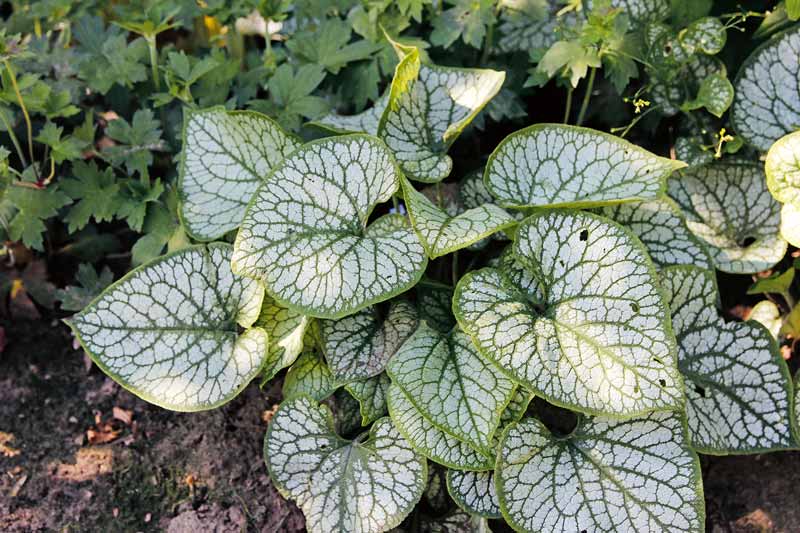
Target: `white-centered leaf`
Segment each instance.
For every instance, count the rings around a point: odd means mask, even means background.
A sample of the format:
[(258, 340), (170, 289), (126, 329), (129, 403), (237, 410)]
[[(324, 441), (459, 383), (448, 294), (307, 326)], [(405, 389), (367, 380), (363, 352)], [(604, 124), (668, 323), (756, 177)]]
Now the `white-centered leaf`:
[(237, 228), (255, 191), (272, 169), (299, 145), (298, 141), (284, 131), (267, 116), (251, 111), (227, 111), (222, 106), (196, 111), (186, 109), (185, 113), (178, 187), (181, 198), (180, 213), (186, 231), (194, 238), (200, 240), (214, 240)]
[(376, 138), (365, 135), (348, 135), (317, 140), (303, 145), (277, 167), (257, 191), (247, 211), (236, 240), (233, 261), (234, 272), (265, 281), (269, 293), (282, 305), (322, 318), (339, 318), (405, 291), (416, 283), (424, 271), (427, 261), (422, 245), (410, 226), (401, 215), (386, 215), (367, 227), (367, 219), (376, 205), (389, 199), (399, 186), (399, 170), (386, 146)]
[(564, 6), (557, 0), (547, 0), (543, 2), (528, 2), (524, 0), (504, 0), (501, 4), (503, 8), (500, 15), (497, 29), (500, 35), (497, 41), (497, 48), (500, 52), (509, 53), (518, 51), (527, 53), (537, 49), (547, 49), (558, 40), (559, 34), (555, 31), (559, 25), (566, 26), (574, 26), (579, 21), (576, 12), (571, 11), (561, 16), (556, 15)]
[(679, 344), (679, 367), (685, 379), (689, 436), (694, 448), (699, 452), (715, 454), (740, 453), (755, 453), (795, 447), (791, 432), (791, 379), (775, 340), (766, 328), (755, 322), (725, 322), (716, 311), (717, 292), (712, 273), (696, 267), (671, 267), (663, 271), (663, 284), (670, 298), (673, 325)]
[(795, 130), (800, 123), (800, 89), (797, 80), (800, 75), (800, 27), (796, 26), (773, 37), (755, 50), (744, 62), (740, 68), (735, 82), (736, 94), (731, 116), (735, 131), (750, 144), (763, 152), (768, 150), (773, 143), (783, 136)]
[(438, 182), (448, 176), (452, 168), (452, 161), (446, 152), (462, 131), (501, 88), (506, 73), (487, 69), (474, 69), (447, 67), (421, 63), (417, 49), (410, 49), (397, 67), (390, 91), (389, 103), (379, 125), (379, 135), (394, 153), (406, 176), (417, 181), (431, 183)]
[(403, 180), (404, 197), (412, 224), (430, 259), (436, 258), (466, 247), (501, 230), (508, 228), (516, 224), (515, 219), (503, 209), (493, 204), (485, 204), (465, 211), (455, 216), (450, 216), (445, 210), (438, 207), (423, 194), (417, 191), (407, 180)]
[(501, 518), (501, 514), (494, 481), (494, 471), (479, 472), (448, 469), (446, 476), (448, 492), (459, 507), (469, 513), (488, 518)]
[(362, 380), (349, 383), (345, 386), (349, 393), (360, 403), (360, 411), (362, 418), (362, 425), (367, 425), (376, 420), (388, 414), (387, 402), (386, 398), (391, 381), (385, 372), (375, 376)]
[(668, 196), (651, 201), (627, 203), (604, 207), (597, 212), (630, 229), (642, 241), (654, 263), (660, 268), (672, 265), (692, 264), (705, 268), (713, 268), (710, 255), (701, 241), (690, 232), (678, 206)]
[(689, 228), (707, 247), (717, 268), (729, 273), (756, 273), (770, 268), (783, 258), (787, 248), (786, 241), (779, 235), (780, 207), (767, 189), (764, 173), (759, 165), (742, 162), (729, 163), (717, 163), (688, 169), (669, 181), (669, 194), (678, 204), (682, 210)]
[(335, 113), (331, 113), (315, 121), (310, 122), (309, 125), (313, 125), (335, 133), (366, 133), (372, 135), (377, 135), (380, 120), (389, 102), (389, 93), (387, 92), (378, 99), (372, 107), (360, 113), (353, 115), (342, 115)]
[(696, 96), (693, 100), (686, 102), (683, 106), (685, 110), (693, 110), (703, 107), (710, 113), (719, 118), (727, 111), (733, 101), (734, 95), (734, 88), (725, 74), (712, 74), (707, 77), (701, 82)]
[(460, 440), (439, 429), (420, 413), (402, 389), (394, 383), (389, 386), (387, 398), (388, 409), (392, 420), (399, 431), (406, 438), (413, 448), (435, 462), (450, 468), (465, 470), (491, 470), (494, 466), (494, 456), (480, 451)]
[(503, 433), (495, 474), (498, 495), (503, 516), (517, 531), (550, 533), (648, 531), (683, 533), (705, 531), (704, 521), (705, 515), (699, 459), (685, 441), (685, 423), (678, 413), (651, 413), (645, 417), (621, 421), (600, 417), (583, 419), (568, 437), (554, 435), (539, 420), (528, 418), (511, 426)]
[[(642, 24), (650, 22), (657, 22), (666, 19), (670, 14), (670, 0), (610, 0), (610, 7), (620, 9), (629, 16), (632, 21), (636, 24)], [(585, 0), (586, 11), (589, 12), (593, 7), (593, 0)]]
[(590, 207), (629, 201), (654, 199), (664, 192), (666, 178), (674, 171), (685, 166), (684, 163), (657, 156), (616, 136), (590, 129), (558, 124), (537, 124), (508, 135), (492, 153), (487, 164), (484, 179), (489, 191), (503, 207), (557, 206)]
[(768, 188), (772, 194), (779, 202), (793, 204), (800, 209), (800, 131), (782, 137), (771, 146), (767, 154), (765, 165), (765, 170)]
[(410, 302), (399, 300), (391, 303), (385, 317), (380, 317), (380, 309), (375, 306), (363, 309), (349, 316), (336, 320), (325, 320), (320, 322), (320, 332), (323, 352), (334, 376), (341, 381), (357, 380), (375, 376), (381, 373), (390, 359), (417, 327), (418, 319), (415, 307)]
[(691, 23), (680, 36), (681, 44), (687, 49), (693, 52), (701, 52), (708, 55), (715, 55), (722, 51), (727, 41), (727, 29), (720, 19), (716, 17), (703, 17)]
[(410, 512), (421, 496), (427, 479), (427, 466), (424, 458), (415, 452), (393, 426), (388, 418), (379, 419), (372, 427), (366, 440), (361, 437), (351, 442), (336, 435), (330, 410), (305, 397), (283, 402), (270, 424), (264, 446), (264, 456), (270, 475), (282, 494), (295, 501), (306, 517), (306, 526), (310, 533), (334, 533), (342, 531), (365, 533), (380, 533), (399, 525)]
[[(460, 325), (473, 339), (483, 355), (492, 360), (511, 377), (554, 404), (587, 413), (632, 416), (655, 410), (677, 409), (683, 404), (683, 385), (676, 366), (676, 345), (655, 270), (642, 245), (629, 231), (609, 220), (588, 213), (553, 210), (533, 215), (521, 224), (513, 251), (523, 270), (517, 273), (508, 264), (467, 273), (459, 282), (454, 297), (454, 311)], [(538, 283), (538, 288), (530, 286), (532, 278)]]
[(289, 399), (300, 396), (308, 396), (318, 401), (324, 400), (334, 393), (342, 384), (336, 379), (317, 350), (310, 349), (303, 352), (292, 365), (287, 372), (283, 383), (282, 392), (285, 399)]
[(239, 335), (237, 327), (249, 328), (257, 319), (264, 294), (263, 284), (235, 276), (230, 269), (231, 247), (225, 243), (187, 248), (160, 258), (132, 271), (109, 287), (82, 311), (67, 322), (95, 363), (122, 386), (149, 402), (177, 411), (198, 411), (216, 407), (232, 399), (259, 373), (267, 353), (268, 334), (261, 328), (252, 328)]
[(800, 206), (796, 206), (793, 204), (786, 204), (782, 205), (781, 212), (780, 235), (793, 246), (800, 248)]
[(408, 398), (421, 413), (438, 428), (482, 451), (490, 452), (493, 435), (499, 424), (501, 414), (509, 402), (514, 391), (514, 384), (493, 365), (479, 354), (467, 335), (457, 328), (446, 334), (440, 333), (422, 321), (414, 334), (405, 342), (388, 364), (387, 371), (393, 382), (402, 388)]
[(270, 296), (265, 296), (259, 317), (253, 326), (259, 327), (267, 332), (270, 342), (268, 353), (262, 376), (262, 382), (270, 381), (280, 370), (293, 364), (303, 350), (308, 327), (311, 321), (309, 317), (299, 312), (288, 309), (280, 305)]

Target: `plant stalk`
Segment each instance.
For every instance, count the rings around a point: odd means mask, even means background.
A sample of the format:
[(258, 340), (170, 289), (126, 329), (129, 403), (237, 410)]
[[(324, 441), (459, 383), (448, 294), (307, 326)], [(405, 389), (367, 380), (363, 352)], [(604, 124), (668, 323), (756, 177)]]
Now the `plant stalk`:
[(566, 105), (564, 113), (563, 122), (564, 124), (568, 124), (572, 106), (573, 88), (570, 86), (568, 89), (567, 96)]
[(12, 126), (9, 120), (4, 111), (0, 107), (0, 120), (3, 124), (7, 131), (14, 145), (23, 167), (27, 167), (27, 162), (20, 144), (18, 139), (16, 135), (13, 130)]
[(156, 35), (145, 35), (145, 39), (148, 45), (151, 67), (151, 72), (153, 79), (154, 87), (156, 91), (160, 91), (160, 81), (158, 73), (158, 56), (156, 44)]
[(577, 120), (576, 125), (581, 126), (583, 123), (588, 106), (592, 94), (597, 68), (592, 66), (590, 73), (585, 94), (583, 99)]
[(28, 146), (29, 154), (32, 162), (35, 161), (33, 148), (32, 129), (31, 121), (17, 82), (16, 76), (12, 68), (8, 59), (4, 59), (4, 64), (9, 73), (11, 82), (16, 96), (23, 113), (26, 125)]

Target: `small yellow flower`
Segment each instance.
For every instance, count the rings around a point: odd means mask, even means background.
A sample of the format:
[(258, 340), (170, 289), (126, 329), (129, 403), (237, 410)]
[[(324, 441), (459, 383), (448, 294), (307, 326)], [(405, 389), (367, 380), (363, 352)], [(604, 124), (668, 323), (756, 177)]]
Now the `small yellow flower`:
[(645, 108), (650, 106), (652, 102), (642, 99), (643, 98), (638, 98), (632, 102), (635, 108), (635, 113), (638, 114)]
[(726, 128), (722, 127), (717, 134), (718, 140), (714, 157), (718, 159), (722, 157), (722, 148), (725, 142), (732, 142), (735, 137), (727, 133)]

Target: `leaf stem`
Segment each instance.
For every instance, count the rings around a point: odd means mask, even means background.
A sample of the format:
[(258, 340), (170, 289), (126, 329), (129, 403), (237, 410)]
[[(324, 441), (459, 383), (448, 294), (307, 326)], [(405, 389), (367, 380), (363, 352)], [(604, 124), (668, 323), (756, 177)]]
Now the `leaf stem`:
[(480, 61), (480, 66), (483, 67), (485, 66), (489, 59), (491, 51), (493, 46), (494, 34), (494, 29), (495, 23), (493, 20), (488, 26), (486, 34), (484, 41), (483, 49)]
[(567, 96), (566, 105), (564, 113), (563, 123), (568, 125), (572, 106), (573, 88), (570, 86), (568, 89)]
[(156, 42), (156, 35), (148, 34), (144, 36), (148, 45), (151, 67), (151, 72), (153, 79), (154, 87), (156, 91), (160, 91), (160, 81), (158, 73), (158, 58)]
[(7, 131), (14, 145), (22, 164), (23, 168), (27, 166), (27, 162), (20, 144), (18, 138), (14, 132), (11, 124), (3, 109), (0, 107), (0, 120), (3, 124)]
[(451, 270), (452, 285), (455, 286), (458, 280), (459, 266), (459, 257), (458, 250), (455, 250), (452, 255)]
[(586, 90), (581, 106), (577, 120), (576, 125), (581, 126), (583, 123), (588, 106), (592, 94), (597, 68), (593, 66), (590, 71), (589, 77)]
[(35, 160), (34, 155), (33, 147), (32, 128), (31, 121), (17, 82), (16, 76), (12, 68), (8, 59), (4, 59), (4, 64), (9, 73), (11, 82), (16, 96), (19, 102), (26, 123), (28, 147), (30, 157), (32, 162)]
[(615, 133), (618, 131), (622, 130), (621, 138), (624, 138), (635, 125), (645, 116), (654, 110), (659, 108), (661, 105), (656, 105), (651, 107), (642, 113), (633, 120), (625, 127), (612, 128), (610, 133)]

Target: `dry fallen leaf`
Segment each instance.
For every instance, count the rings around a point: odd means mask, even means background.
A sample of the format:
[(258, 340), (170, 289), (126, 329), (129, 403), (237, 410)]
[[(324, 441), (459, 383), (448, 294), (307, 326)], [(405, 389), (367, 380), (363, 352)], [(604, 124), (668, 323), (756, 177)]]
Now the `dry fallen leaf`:
[(15, 436), (12, 434), (0, 431), (0, 453), (6, 457), (14, 457), (20, 454), (20, 450), (13, 448), (8, 444), (15, 440)]
[(25, 483), (28, 478), (28, 474), (24, 474), (18, 478), (12, 487), (10, 493), (10, 497), (15, 498), (19, 493), (22, 487)]
[(89, 444), (103, 444), (116, 440), (123, 431), (115, 428), (110, 422), (104, 422), (99, 411), (95, 411), (95, 426), (87, 430), (86, 435)]
[(133, 418), (133, 411), (114, 406), (112, 410), (113, 418), (122, 422), (126, 425), (130, 426), (132, 422)]

